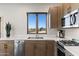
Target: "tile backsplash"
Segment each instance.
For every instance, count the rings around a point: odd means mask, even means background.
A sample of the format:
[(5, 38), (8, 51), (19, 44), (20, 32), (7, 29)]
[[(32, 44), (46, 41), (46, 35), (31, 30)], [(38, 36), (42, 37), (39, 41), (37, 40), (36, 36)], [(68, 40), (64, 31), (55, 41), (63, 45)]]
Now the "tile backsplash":
[(65, 29), (65, 39), (69, 39), (70, 40), (74, 38), (75, 39), (79, 39), (79, 28), (72, 28), (70, 29)]

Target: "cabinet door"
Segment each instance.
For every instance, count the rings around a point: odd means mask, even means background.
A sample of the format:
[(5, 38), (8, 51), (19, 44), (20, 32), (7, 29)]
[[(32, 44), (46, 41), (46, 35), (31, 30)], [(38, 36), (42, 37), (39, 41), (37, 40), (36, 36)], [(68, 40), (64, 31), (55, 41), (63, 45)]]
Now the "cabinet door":
[(25, 55), (28, 56), (34, 56), (34, 41), (32, 40), (25, 40)]
[(63, 4), (64, 15), (66, 15), (66, 14), (71, 12), (71, 3), (63, 3), (62, 6)]
[(50, 20), (50, 28), (57, 28), (58, 26), (58, 16), (57, 12), (58, 14), (57, 7), (51, 7), (49, 8)]
[(47, 49), (46, 45), (46, 41), (42, 41), (44, 40), (40, 41), (42, 40), (36, 42), (34, 48), (35, 46), (34, 50), (34, 54), (37, 56), (46, 56), (47, 54), (47, 53), (46, 49), (47, 51), (46, 47)]
[(61, 19), (62, 19), (64, 15), (64, 11), (62, 5), (58, 6), (58, 29), (61, 29), (62, 28), (61, 24), (62, 25)]
[(26, 40), (25, 43), (25, 55), (28, 56), (52, 56), (56, 55), (57, 49), (56, 51), (56, 46), (55, 41), (51, 40), (50, 41), (48, 40)]
[(47, 56), (53, 56), (57, 55), (57, 51), (56, 42), (52, 40), (49, 41), (48, 40), (46, 46), (47, 44)]
[(72, 3), (71, 5), (71, 9), (72, 11), (79, 8), (79, 3)]
[(61, 4), (60, 6), (52, 7), (49, 8), (50, 20), (50, 28), (61, 28), (61, 19), (64, 15), (64, 13), (63, 6)]
[(26, 40), (25, 43), (25, 55), (28, 56), (45, 56), (46, 54), (46, 46), (45, 41), (35, 40)]
[(0, 39), (1, 37), (1, 16), (0, 18)]
[(0, 56), (13, 56), (14, 54), (14, 41), (12, 40), (0, 40)]

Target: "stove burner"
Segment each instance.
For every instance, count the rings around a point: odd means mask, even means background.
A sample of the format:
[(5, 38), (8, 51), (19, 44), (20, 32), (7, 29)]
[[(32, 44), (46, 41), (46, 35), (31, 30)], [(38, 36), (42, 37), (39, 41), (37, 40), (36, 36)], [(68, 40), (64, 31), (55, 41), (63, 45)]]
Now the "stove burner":
[(61, 40), (60, 42), (66, 46), (79, 46), (79, 43), (76, 42), (72, 40)]

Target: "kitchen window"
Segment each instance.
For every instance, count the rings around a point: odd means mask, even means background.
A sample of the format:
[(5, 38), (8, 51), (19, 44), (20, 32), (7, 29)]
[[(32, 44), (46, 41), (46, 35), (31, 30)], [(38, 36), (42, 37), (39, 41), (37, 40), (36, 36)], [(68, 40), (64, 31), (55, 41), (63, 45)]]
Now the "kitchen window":
[(47, 32), (47, 13), (45, 12), (31, 12), (27, 13), (27, 33), (30, 34), (46, 34)]

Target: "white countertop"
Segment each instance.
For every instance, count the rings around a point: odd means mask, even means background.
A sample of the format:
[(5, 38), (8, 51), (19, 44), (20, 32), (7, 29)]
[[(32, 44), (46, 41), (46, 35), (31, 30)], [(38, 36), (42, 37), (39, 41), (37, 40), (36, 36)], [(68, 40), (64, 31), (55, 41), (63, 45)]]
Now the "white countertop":
[(53, 38), (47, 37), (43, 39), (28, 39), (27, 37), (25, 38), (21, 38), (15, 37), (12, 37), (8, 38), (0, 38), (0, 40), (52, 40), (59, 41), (59, 38)]
[(79, 46), (64, 46), (66, 50), (70, 52), (71, 54), (75, 56), (79, 56)]

